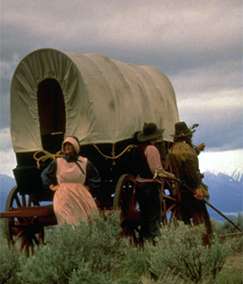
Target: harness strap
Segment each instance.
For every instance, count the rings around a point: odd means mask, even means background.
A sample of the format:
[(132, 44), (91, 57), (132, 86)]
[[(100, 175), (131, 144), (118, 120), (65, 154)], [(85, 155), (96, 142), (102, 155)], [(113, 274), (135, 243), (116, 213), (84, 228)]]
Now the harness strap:
[(85, 176), (85, 172), (81, 166), (78, 162), (79, 161), (75, 161), (75, 163), (78, 167), (83, 175)]

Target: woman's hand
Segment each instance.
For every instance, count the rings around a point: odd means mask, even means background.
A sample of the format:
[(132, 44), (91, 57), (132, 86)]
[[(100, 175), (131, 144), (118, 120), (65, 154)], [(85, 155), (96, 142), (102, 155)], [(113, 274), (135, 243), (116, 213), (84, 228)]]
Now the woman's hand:
[(49, 189), (53, 191), (57, 191), (59, 189), (59, 185), (57, 184), (58, 185), (51, 184), (49, 187)]

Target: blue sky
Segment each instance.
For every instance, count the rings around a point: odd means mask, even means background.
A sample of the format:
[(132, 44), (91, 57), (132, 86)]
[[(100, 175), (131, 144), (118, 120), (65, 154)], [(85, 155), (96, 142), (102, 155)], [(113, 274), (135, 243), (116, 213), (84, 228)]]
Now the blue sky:
[(0, 68), (1, 72), (0, 95), (0, 173), (11, 174), (11, 170), (16, 164), (11, 146), (11, 141), (9, 133), (9, 94), (11, 77), (19, 61), (30, 52), (37, 48), (50, 47), (69, 52), (93, 52), (103, 54), (124, 61), (132, 63), (154, 65), (170, 78), (176, 93), (180, 117), (190, 125), (196, 122), (200, 125), (195, 136), (195, 143), (206, 142), (208, 151), (202, 156), (201, 161), (204, 170), (231, 172), (235, 169), (243, 172), (243, 107), (242, 78), (243, 64), (242, 57), (243, 43), (242, 30), (242, 18), (243, 6), (242, 1), (227, 0), (184, 1), (136, 0), (132, 1), (96, 0), (85, 1), (77, 0), (70, 1), (56, 0), (49, 1), (13, 0), (0, 0)]

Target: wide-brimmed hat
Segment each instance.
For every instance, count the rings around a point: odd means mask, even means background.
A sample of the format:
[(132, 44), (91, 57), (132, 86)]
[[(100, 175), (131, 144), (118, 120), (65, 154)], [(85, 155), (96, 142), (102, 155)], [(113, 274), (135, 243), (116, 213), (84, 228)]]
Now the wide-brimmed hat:
[(144, 142), (151, 141), (162, 140), (162, 137), (163, 129), (159, 129), (156, 124), (151, 122), (152, 123), (144, 123), (143, 130), (137, 133), (136, 137), (138, 142)]
[(199, 124), (194, 124), (190, 129), (184, 121), (180, 121), (180, 122), (175, 123), (175, 131), (174, 138), (191, 137), (192, 137), (192, 136), (195, 131), (195, 129), (198, 125)]

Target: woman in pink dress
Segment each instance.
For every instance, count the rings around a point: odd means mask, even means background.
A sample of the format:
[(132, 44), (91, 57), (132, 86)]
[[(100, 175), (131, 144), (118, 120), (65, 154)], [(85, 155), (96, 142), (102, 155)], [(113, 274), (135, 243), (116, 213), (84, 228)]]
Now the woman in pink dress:
[(81, 220), (88, 221), (93, 214), (97, 213), (98, 209), (94, 198), (92, 194), (95, 196), (98, 190), (100, 183), (100, 177), (97, 170), (88, 159), (79, 155), (80, 147), (78, 139), (73, 136), (69, 136), (64, 140), (62, 148), (64, 155), (62, 158), (58, 158), (49, 165), (43, 172), (41, 176), (42, 177), (43, 185), (54, 191), (53, 206), (58, 224), (78, 224)]

